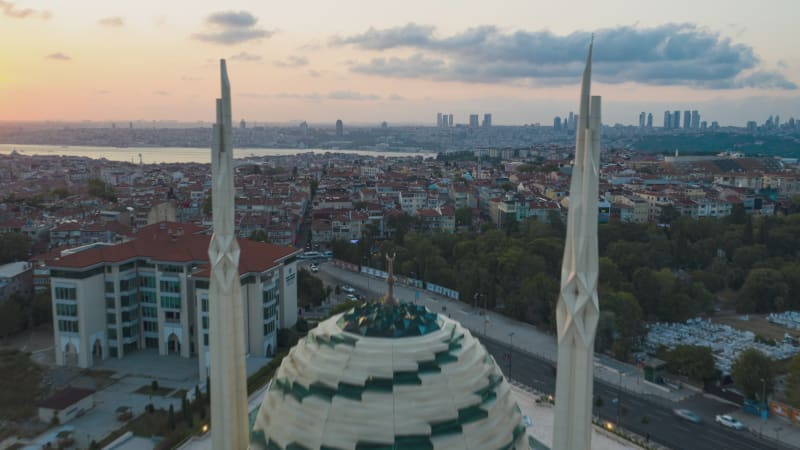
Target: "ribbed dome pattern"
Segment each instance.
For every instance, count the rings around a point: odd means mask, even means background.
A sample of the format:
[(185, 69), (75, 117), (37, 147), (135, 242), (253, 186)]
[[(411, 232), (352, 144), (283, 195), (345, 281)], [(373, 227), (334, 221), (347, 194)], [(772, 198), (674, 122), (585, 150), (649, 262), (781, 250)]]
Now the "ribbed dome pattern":
[(292, 349), (279, 368), (264, 399), (254, 425), (251, 449), (307, 450), (442, 449), (520, 450), (529, 448), (520, 410), (511, 396), (511, 390), (494, 360), (473, 336), (457, 322), (442, 316), (437, 317), (439, 329), (421, 336), (396, 338), (362, 336), (343, 331), (338, 322), (340, 314), (321, 323)]

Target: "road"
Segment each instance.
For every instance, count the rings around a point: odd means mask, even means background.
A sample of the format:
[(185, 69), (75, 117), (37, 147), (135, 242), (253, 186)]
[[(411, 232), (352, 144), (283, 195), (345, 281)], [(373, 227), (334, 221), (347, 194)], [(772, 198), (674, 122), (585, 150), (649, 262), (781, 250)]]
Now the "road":
[[(731, 407), (723, 403), (704, 398), (699, 395), (677, 403), (662, 399), (643, 398), (602, 381), (596, 379), (594, 385), (595, 396), (600, 396), (603, 400), (603, 407), (595, 407), (593, 412), (604, 420), (617, 423), (618, 406), (614, 399), (619, 398), (620, 423), (622, 427), (642, 436), (650, 436), (651, 441), (661, 444), (673, 449), (711, 450), (726, 449), (756, 450), (773, 449), (787, 449), (791, 447), (779, 447), (770, 442), (763, 441), (745, 431), (737, 431), (722, 427), (714, 422), (714, 415), (726, 412)], [(535, 356), (510, 347), (507, 343), (502, 343), (492, 339), (480, 338), (485, 347), (493, 355), (505, 374), (509, 375), (509, 358), (504, 358), (504, 353), (510, 354), (510, 378), (546, 394), (555, 394), (555, 380), (552, 363)], [(695, 424), (678, 418), (671, 411), (676, 408), (690, 408), (701, 416), (703, 423)], [(650, 423), (641, 423), (645, 415)]]
[[(795, 447), (779, 446), (773, 441), (762, 440), (747, 431), (735, 431), (714, 423), (714, 415), (728, 413), (735, 409), (730, 404), (695, 393), (673, 397), (648, 394), (629, 373), (622, 376), (596, 370), (594, 390), (603, 400), (602, 407), (594, 407), (594, 414), (616, 424), (618, 411), (621, 426), (642, 436), (650, 435), (650, 440), (674, 449), (740, 449), (744, 450), (771, 449), (790, 449)], [(446, 312), (469, 328), (480, 338), (479, 331), (486, 330), (489, 336), (480, 339), (504, 371), (508, 372), (508, 365), (503, 357), (504, 351), (511, 354), (511, 378), (544, 393), (555, 394), (555, 377), (553, 371), (554, 349), (554, 338), (544, 335), (525, 334), (525, 341), (537, 354), (521, 350), (515, 338), (513, 352), (506, 341), (509, 329), (515, 329), (517, 339), (522, 332), (516, 325), (512, 326), (510, 319), (496, 317), (487, 329), (482, 317), (463, 311), (469, 306), (458, 302), (438, 300), (423, 292), (419, 301), (435, 311), (445, 313), (444, 305), (448, 306)], [(385, 292), (385, 282), (333, 268), (328, 264), (322, 264), (319, 275), (328, 283), (350, 284), (374, 297)], [(703, 419), (703, 423), (696, 424), (677, 418), (672, 411), (677, 408), (687, 408), (697, 413)], [(415, 298), (414, 290), (397, 285), (395, 291), (402, 300), (411, 301)], [(615, 382), (618, 376), (622, 382), (623, 390)], [(641, 423), (645, 415), (648, 423)], [(618, 397), (622, 403), (615, 402)]]

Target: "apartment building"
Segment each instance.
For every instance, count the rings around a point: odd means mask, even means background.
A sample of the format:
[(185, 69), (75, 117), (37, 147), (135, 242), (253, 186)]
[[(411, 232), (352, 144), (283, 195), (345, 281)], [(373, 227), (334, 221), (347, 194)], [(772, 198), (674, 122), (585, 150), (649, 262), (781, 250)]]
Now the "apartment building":
[[(210, 270), (207, 253), (210, 237), (203, 228), (188, 224), (161, 222), (139, 230), (131, 241), (115, 245), (96, 247), (63, 256), (50, 264), (51, 290), (53, 302), (55, 353), (57, 364), (88, 368), (99, 360), (124, 357), (129, 353), (152, 348), (159, 354), (187, 358), (197, 356), (200, 376), (204, 379), (208, 372), (208, 291)], [(239, 267), (245, 318), (245, 348), (251, 355), (268, 356), (277, 348), (277, 329), (294, 326), (297, 318), (297, 272), (294, 248), (274, 245), (242, 239)]]

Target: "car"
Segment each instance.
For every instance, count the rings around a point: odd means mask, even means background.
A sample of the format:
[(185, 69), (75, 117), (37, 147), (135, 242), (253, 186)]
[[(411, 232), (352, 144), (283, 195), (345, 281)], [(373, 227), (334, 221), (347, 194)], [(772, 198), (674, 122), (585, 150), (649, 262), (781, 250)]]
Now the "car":
[(312, 273), (317, 273), (319, 270), (319, 266), (317, 263), (313, 263), (310, 265), (310, 269)]
[(674, 409), (673, 412), (675, 415), (685, 420), (698, 424), (702, 422), (701, 418), (697, 414), (690, 410), (686, 409)]
[(345, 298), (345, 300), (350, 301), (357, 301), (358, 299), (358, 297), (356, 295), (352, 294), (348, 294)]
[(341, 290), (347, 293), (352, 294), (356, 292), (356, 289), (351, 286), (347, 285), (344, 285)]
[(116, 410), (116, 416), (117, 420), (123, 422), (129, 420), (133, 418), (133, 412), (129, 406), (119, 406)]
[(738, 430), (742, 430), (744, 427), (742, 423), (737, 419), (729, 415), (716, 415), (715, 420), (718, 423), (726, 427), (732, 428)]

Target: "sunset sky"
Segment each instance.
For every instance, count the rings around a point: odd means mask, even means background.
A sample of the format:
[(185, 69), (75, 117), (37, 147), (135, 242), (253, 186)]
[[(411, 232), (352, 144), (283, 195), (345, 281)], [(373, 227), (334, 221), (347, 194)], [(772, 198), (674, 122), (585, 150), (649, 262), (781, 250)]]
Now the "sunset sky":
[(234, 118), (256, 122), (283, 123), (304, 120), (314, 123), (332, 123), (339, 117), (347, 123), (434, 123), (436, 112), (453, 112), (457, 123), (466, 123), (468, 114), (492, 112), (495, 124), (552, 123), (552, 117), (577, 110), (577, 87), (591, 34), (596, 33), (593, 93), (604, 96), (604, 123), (635, 123), (641, 110), (654, 113), (654, 124), (661, 126), (664, 110), (699, 109), (704, 120), (742, 126), (747, 119), (762, 121), (770, 114), (800, 118), (800, 32), (797, 27), (800, 3), (796, 0), (734, 2), (715, 0), (625, 1), (440, 0), (368, 1), (352, 0), (291, 2), (253, 1), (119, 1), (79, 0), (64, 2), (32, 0), (0, 0), (0, 120), (152, 120), (211, 121), (218, 89), (218, 60), (226, 57), (232, 83)]

